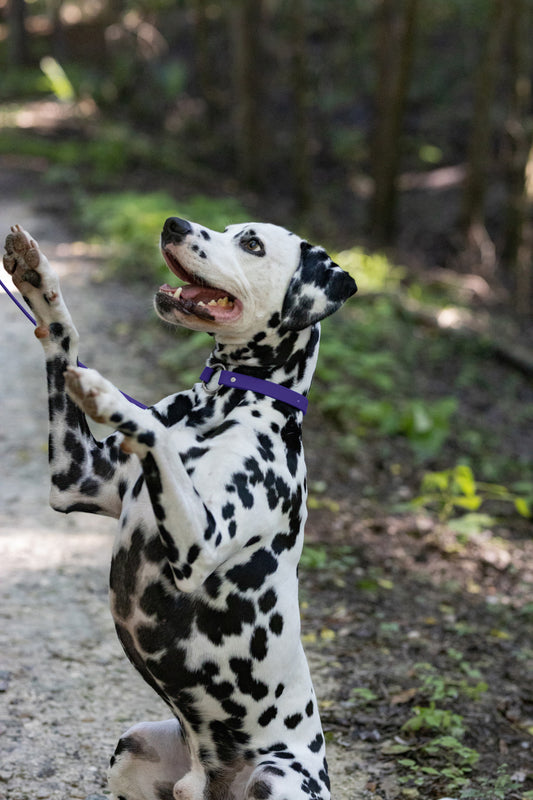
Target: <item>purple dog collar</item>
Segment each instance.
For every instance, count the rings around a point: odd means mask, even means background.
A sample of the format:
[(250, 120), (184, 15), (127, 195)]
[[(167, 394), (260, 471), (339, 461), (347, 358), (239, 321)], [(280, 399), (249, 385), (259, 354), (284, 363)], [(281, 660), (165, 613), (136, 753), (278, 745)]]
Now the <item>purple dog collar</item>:
[[(301, 411), (305, 416), (308, 405), (308, 399), (303, 395), (288, 388), (272, 382), (235, 372), (224, 370), (220, 370), (218, 380), (218, 384), (231, 388), (237, 388), (243, 390), (249, 390), (267, 396), (285, 403), (294, 407)], [(212, 367), (205, 367), (199, 378), (205, 383), (210, 380), (215, 371)]]

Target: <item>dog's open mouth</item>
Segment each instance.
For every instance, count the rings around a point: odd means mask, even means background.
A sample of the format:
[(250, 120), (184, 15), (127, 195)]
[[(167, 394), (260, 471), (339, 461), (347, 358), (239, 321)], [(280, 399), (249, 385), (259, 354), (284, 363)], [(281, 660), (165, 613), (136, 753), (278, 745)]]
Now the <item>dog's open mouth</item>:
[(168, 267), (187, 285), (176, 288), (164, 283), (160, 288), (156, 298), (159, 308), (163, 311), (169, 311), (173, 309), (181, 313), (190, 314), (205, 320), (219, 322), (231, 321), (241, 315), (242, 305), (239, 300), (226, 290), (215, 287), (189, 273), (167, 249), (163, 247), (162, 252)]

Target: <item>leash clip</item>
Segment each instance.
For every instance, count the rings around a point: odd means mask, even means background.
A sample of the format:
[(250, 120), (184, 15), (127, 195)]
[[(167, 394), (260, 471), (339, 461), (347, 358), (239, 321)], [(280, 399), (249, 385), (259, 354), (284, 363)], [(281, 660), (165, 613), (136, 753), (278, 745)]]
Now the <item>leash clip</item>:
[[(210, 367), (205, 367), (200, 376), (200, 380), (202, 381), (203, 387), (207, 394), (212, 395), (216, 394), (220, 384), (218, 380), (214, 388), (210, 388), (208, 384), (210, 383), (212, 378), (215, 373), (214, 369)], [(221, 370), (219, 370), (219, 379), (220, 377)]]

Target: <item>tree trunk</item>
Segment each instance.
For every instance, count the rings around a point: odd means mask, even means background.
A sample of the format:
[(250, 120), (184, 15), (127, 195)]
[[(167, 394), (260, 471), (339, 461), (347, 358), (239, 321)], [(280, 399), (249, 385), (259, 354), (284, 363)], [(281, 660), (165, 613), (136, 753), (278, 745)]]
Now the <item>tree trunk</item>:
[(509, 62), (510, 107), (505, 129), (505, 178), (507, 189), (507, 204), (502, 259), (511, 272), (517, 312), (525, 314), (531, 310), (532, 290), (532, 239), (533, 233), (528, 217), (528, 200), (526, 184), (526, 173), (532, 145), (532, 138), (529, 111), (531, 96), (530, 61), (528, 57), (529, 34), (531, 30), (529, 9), (524, 0), (508, 0), (508, 30), (507, 47)]
[(306, 22), (308, 10), (306, 0), (293, 0), (290, 11), (288, 31), (292, 47), (291, 72), (291, 80), (293, 107), (292, 173), (295, 205), (297, 214), (302, 216), (310, 210), (312, 203), (312, 163), (309, 136), (310, 82), (306, 42)]
[(493, 271), (495, 262), (494, 249), (485, 227), (485, 199), (488, 169), (491, 159), (491, 140), (493, 132), (491, 113), (501, 61), (502, 32), (505, 26), (507, 0), (492, 0), (485, 42), (479, 63), (474, 100), (474, 106), (469, 141), (467, 175), (463, 200), (462, 221), (466, 236), (467, 249), (478, 252), (485, 272)]
[(214, 119), (217, 102), (217, 93), (214, 87), (213, 72), (209, 44), (209, 25), (207, 13), (208, 0), (193, 0), (194, 14), (195, 71), (198, 88), (207, 106), (207, 115), (210, 120)]
[(240, 179), (247, 187), (257, 189), (264, 183), (264, 159), (261, 118), (262, 100), (262, 26), (264, 0), (234, 0), (232, 17), (233, 31), (235, 107), (233, 117), (238, 171)]
[(377, 24), (377, 69), (375, 125), (373, 130), (372, 167), (374, 182), (370, 227), (373, 238), (378, 242), (387, 243), (393, 240), (397, 199), (397, 180), (401, 151), (401, 131), (410, 81), (415, 42), (418, 5), (418, 0), (404, 0), (400, 9), (397, 0), (380, 0)]
[(29, 57), (28, 40), (25, 25), (26, 11), (25, 0), (9, 0), (7, 8), (9, 31), (9, 53), (10, 63), (14, 66), (21, 66), (29, 63)]

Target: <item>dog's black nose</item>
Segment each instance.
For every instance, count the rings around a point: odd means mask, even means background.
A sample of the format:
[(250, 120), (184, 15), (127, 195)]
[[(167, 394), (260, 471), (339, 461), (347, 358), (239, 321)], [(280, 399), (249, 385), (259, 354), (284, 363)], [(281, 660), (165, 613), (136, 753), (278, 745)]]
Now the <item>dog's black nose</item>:
[(192, 225), (186, 220), (175, 217), (170, 217), (164, 223), (162, 235), (163, 241), (180, 242), (188, 234), (192, 232)]

